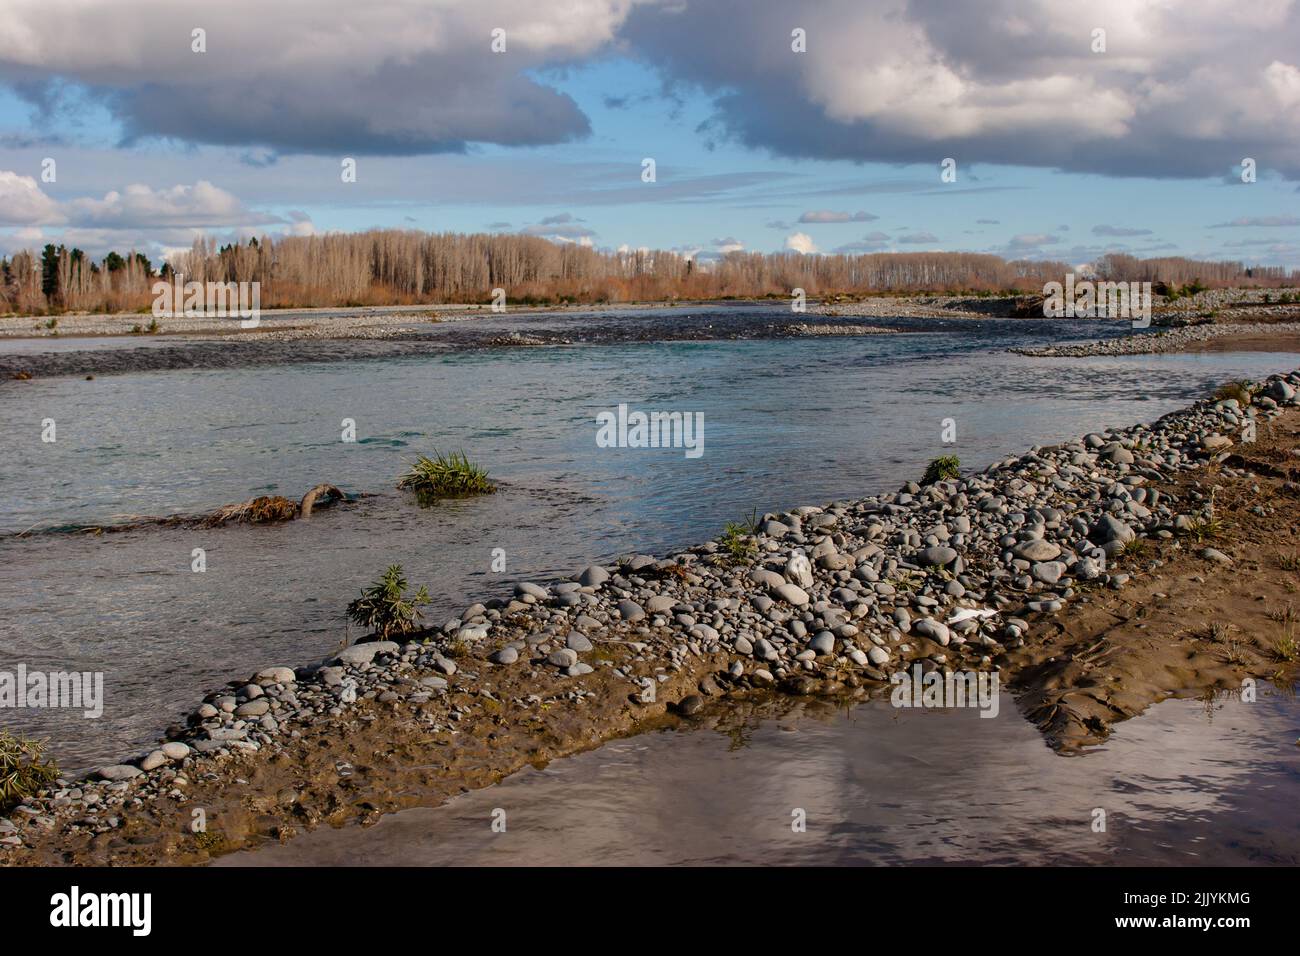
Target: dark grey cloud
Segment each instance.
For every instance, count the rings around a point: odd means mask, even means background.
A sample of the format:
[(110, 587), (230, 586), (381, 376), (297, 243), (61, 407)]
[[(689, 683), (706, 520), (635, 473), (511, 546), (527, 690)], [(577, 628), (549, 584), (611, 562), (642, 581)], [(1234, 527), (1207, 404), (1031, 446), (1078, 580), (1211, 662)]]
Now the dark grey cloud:
[[(566, 12), (544, 2), (500, 0), (470, 6), (430, 4), (413, 0), (377, 0), (361, 9), (349, 0), (317, 0), (308, 10), (300, 3), (269, 4), (258, 0), (227, 0), (200, 10), (146, 0), (122, 0), (96, 6), (73, 0), (5, 0), (6, 29), (0, 27), (0, 77), (49, 122), (87, 102), (104, 107), (119, 122), (126, 144), (154, 137), (280, 152), (343, 155), (404, 155), (464, 151), (470, 143), (527, 146), (565, 142), (590, 134), (590, 122), (574, 100), (541, 78), (549, 70), (588, 60), (609, 45), (625, 12), (623, 0), (587, 0), (580, 17), (569, 12), (559, 30), (555, 19)], [(496, 26), (506, 29), (506, 52), (493, 53), (491, 32)], [(192, 50), (191, 30), (206, 29), (205, 52)]]

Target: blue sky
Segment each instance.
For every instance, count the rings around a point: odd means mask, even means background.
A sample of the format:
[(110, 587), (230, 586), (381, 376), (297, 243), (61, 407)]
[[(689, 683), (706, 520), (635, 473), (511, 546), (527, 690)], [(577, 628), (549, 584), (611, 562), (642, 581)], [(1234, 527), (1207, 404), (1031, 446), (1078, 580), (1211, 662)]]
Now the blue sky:
[[(491, 98), (495, 74), (446, 97), (470, 104), (440, 117), (438, 93), (412, 94), (405, 76), (394, 97), (409, 97), (400, 116), (379, 129), (360, 104), (357, 116), (331, 113), (328, 89), (315, 98), (288, 74), (282, 112), (268, 110), (264, 130), (237, 119), (212, 133), (189, 117), (225, 108), (202, 100), (180, 121), (146, 96), (161, 87), (163, 103), (201, 96), (187, 83), (184, 60), (115, 85), (91, 51), (65, 50), (60, 40), (19, 58), (0, 36), (0, 200), (11, 200), (0, 204), (0, 252), (51, 240), (76, 243), (96, 254), (130, 245), (156, 254), (186, 245), (200, 231), (222, 239), (261, 232), (317, 232), (386, 227), (447, 231), (524, 231), (606, 247), (670, 248), (705, 256), (738, 248), (757, 251), (972, 251), (1082, 263), (1110, 250), (1145, 256), (1178, 255), (1300, 267), (1300, 207), (1295, 168), (1268, 162), (1291, 143), (1266, 140), (1267, 114), (1243, 123), (1238, 149), (1228, 127), (1242, 108), (1229, 101), (1216, 122), (1204, 122), (1205, 162), (1192, 166), (1183, 140), (1189, 121), (1169, 132), (1154, 123), (1103, 124), (1073, 152), (1060, 149), (1061, 125), (1025, 104), (989, 107), (1006, 90), (1022, 98), (1033, 76), (995, 76), (997, 56), (989, 55), (984, 88), (971, 81), (959, 135), (918, 135), (884, 97), (856, 120), (852, 114), (878, 87), (837, 103), (838, 92), (856, 81), (852, 62), (802, 66), (804, 83), (773, 80), (786, 63), (758, 72), (741, 50), (729, 68), (714, 46), (692, 61), (672, 32), (685, 25), (652, 19), (650, 7), (608, 13), (617, 30), (506, 66), (510, 89), (478, 113), (474, 97)], [(427, 110), (440, 137), (459, 122), (471, 131), (461, 140), (394, 152), (388, 130)], [(1268, 56), (1241, 67), (1282, 85), (1275, 121), (1289, 118), (1291, 65)], [(1089, 93), (1101, 104), (1129, 94), (1131, 115), (1144, 75), (1130, 73), (1108, 94), (1088, 77)], [(941, 53), (947, 27), (915, 5), (908, 10)], [(1258, 181), (1244, 185), (1230, 156), (1262, 151)], [(1173, 58), (1144, 67), (1171, 85), (1183, 66)], [(921, 101), (907, 115), (935, 110), (932, 129), (961, 111)], [(431, 76), (446, 77), (447, 60), (471, 55), (459, 49), (430, 59)], [(357, 183), (341, 183), (338, 163), (351, 152), (358, 162)], [(940, 182), (939, 160), (950, 155), (958, 160), (957, 182)], [(967, 57), (966, 76), (977, 75), (978, 54), (954, 47), (947, 58)], [(499, 68), (476, 49), (462, 72)], [(395, 39), (377, 35), (372, 60), (383, 64)], [(657, 161), (657, 183), (640, 181), (644, 157)], [(41, 181), (42, 159), (57, 160), (57, 181)], [(1279, 15), (1287, 31), (1297, 23), (1289, 1)], [(274, 75), (257, 87), (261, 98), (276, 90)], [(1074, 79), (1079, 68), (1045, 67)], [(764, 57), (785, 52), (763, 40)], [(931, 72), (932, 62), (899, 66)], [(200, 181), (211, 186), (201, 198), (192, 189)], [(553, 121), (528, 125), (550, 109)]]

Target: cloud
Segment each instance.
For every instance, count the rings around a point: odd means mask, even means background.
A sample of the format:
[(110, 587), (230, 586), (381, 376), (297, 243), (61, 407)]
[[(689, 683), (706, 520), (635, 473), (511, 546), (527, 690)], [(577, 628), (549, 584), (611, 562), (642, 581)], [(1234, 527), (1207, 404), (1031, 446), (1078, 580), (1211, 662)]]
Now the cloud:
[(570, 242), (591, 246), (598, 233), (582, 224), (583, 220), (574, 217), (567, 212), (542, 218), (538, 223), (524, 226), (519, 230), (520, 234), (542, 237), (560, 242)]
[[(1260, 0), (1244, 18), (1229, 0), (1127, 0), (1106, 9), (1107, 53), (1091, 52), (1091, 30), (1099, 24), (1095, 7), (1052, 0), (992, 0), (984, 4), (954, 4), (947, 0), (834, 0), (791, 6), (788, 0), (681, 0), (634, 7), (619, 35), (669, 82), (698, 88), (713, 98), (710, 134), (793, 157), (935, 164), (951, 155), (967, 170), (974, 163), (1002, 163), (1151, 178), (1219, 176), (1249, 155), (1291, 178), (1300, 178), (1300, 69), (1296, 68), (1300, 5), (1290, 0)], [(807, 30), (808, 53), (791, 53), (790, 28), (793, 22)]]
[(1111, 237), (1131, 237), (1151, 235), (1153, 230), (1141, 228), (1120, 227), (1107, 225), (1098, 225), (1093, 227), (1092, 232), (1094, 235)]
[[(0, 35), (0, 75), (46, 115), (53, 115), (69, 97), (103, 106), (119, 122), (127, 142), (147, 137), (172, 137), (183, 141), (337, 155), (462, 152), (470, 142), (523, 146), (569, 141), (589, 134), (589, 120), (572, 98), (539, 78), (546, 70), (584, 61), (607, 49), (636, 0), (574, 0), (562, 3), (533, 0), (482, 0), (471, 5), (410, 0), (371, 0), (361, 16), (352, 0), (227, 0), (201, 9), (151, 0), (116, 0), (111, 4), (90, 4), (82, 0), (7, 0)], [(192, 51), (191, 31), (200, 25), (206, 32), (206, 52)], [(505, 28), (505, 52), (492, 52), (492, 29)]]
[(920, 231), (918, 232), (908, 233), (901, 235), (897, 238), (898, 243), (912, 245), (938, 243), (938, 237), (927, 231)]
[(1000, 224), (1000, 220), (984, 218), (976, 219), (976, 224), (995, 225)]
[(744, 250), (745, 246), (743, 242), (733, 237), (729, 236), (725, 238), (716, 238), (712, 241), (714, 246), (717, 251), (724, 254)]
[(804, 254), (813, 254), (819, 252), (812, 238), (808, 234), (801, 232), (794, 232), (785, 239), (785, 249)]
[(1039, 233), (1037, 234), (1019, 234), (1012, 237), (1007, 245), (1012, 249), (1031, 249), (1046, 245), (1056, 244), (1060, 241), (1059, 237), (1049, 234)]
[(280, 217), (253, 212), (245, 207), (237, 197), (205, 180), (157, 190), (142, 184), (129, 185), (120, 190), (112, 190), (99, 199), (86, 197), (57, 201), (45, 194), (34, 179), (9, 171), (0, 170), (0, 225), (47, 225), (94, 229), (143, 229), (248, 227), (284, 222)]
[(1300, 226), (1300, 218), (1293, 216), (1268, 216), (1264, 217), (1240, 217), (1231, 221), (1215, 224), (1208, 228), (1266, 227), (1289, 227)]
[(13, 226), (27, 226), (56, 223), (64, 220), (56, 202), (44, 193), (34, 178), (9, 171), (0, 170), (0, 225)]
[(870, 213), (860, 211), (854, 213), (825, 210), (805, 211), (799, 218), (797, 222), (807, 224), (822, 224), (860, 222), (869, 222), (880, 218)]
[(123, 190), (110, 192), (101, 199), (72, 199), (63, 204), (70, 223), (104, 228), (187, 227), (202, 228), (232, 225), (255, 225), (282, 222), (279, 217), (253, 213), (245, 208), (238, 198), (206, 181), (202, 180), (192, 185), (178, 185), (157, 191), (143, 184), (128, 185)]
[(860, 240), (837, 247), (833, 251), (840, 254), (862, 254), (882, 251), (889, 246), (889, 236), (882, 232), (877, 231), (868, 234)]
[(299, 210), (290, 211), (286, 218), (249, 209), (233, 194), (205, 180), (158, 189), (136, 184), (109, 191), (102, 198), (82, 197), (57, 200), (45, 193), (33, 178), (0, 169), (0, 227), (19, 227), (0, 236), (0, 248), (10, 251), (34, 248), (51, 241), (83, 249), (92, 255), (133, 249), (150, 252), (155, 258), (169, 250), (188, 248), (195, 240), (206, 236), (224, 243), (266, 234), (313, 235), (316, 229), (309, 215)]

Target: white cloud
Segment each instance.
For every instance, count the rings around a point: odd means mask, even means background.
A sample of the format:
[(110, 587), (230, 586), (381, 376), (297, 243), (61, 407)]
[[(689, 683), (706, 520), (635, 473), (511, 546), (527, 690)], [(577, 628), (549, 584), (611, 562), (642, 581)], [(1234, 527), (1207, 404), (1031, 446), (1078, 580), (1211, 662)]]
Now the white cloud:
[(156, 189), (138, 183), (107, 192), (102, 198), (76, 197), (59, 201), (48, 195), (33, 178), (0, 169), (0, 226), (21, 227), (0, 236), (0, 246), (11, 251), (54, 241), (99, 255), (113, 249), (164, 250), (170, 248), (187, 248), (196, 238), (223, 237), (223, 242), (268, 233), (312, 235), (316, 230), (309, 216), (295, 210), (288, 219), (248, 209), (235, 195), (205, 180)]
[(810, 254), (817, 253), (818, 250), (811, 236), (802, 232), (794, 232), (785, 239), (785, 249), (804, 254)]
[(0, 170), (0, 225), (27, 226), (58, 223), (63, 218), (56, 203), (44, 193), (34, 178), (20, 175), (16, 172)]

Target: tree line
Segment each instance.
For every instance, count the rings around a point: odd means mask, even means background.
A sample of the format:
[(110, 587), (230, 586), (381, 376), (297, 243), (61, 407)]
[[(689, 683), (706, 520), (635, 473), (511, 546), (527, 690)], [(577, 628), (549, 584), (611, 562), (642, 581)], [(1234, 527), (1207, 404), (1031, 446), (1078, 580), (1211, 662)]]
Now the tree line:
[[(262, 308), (349, 306), (489, 301), (499, 287), (514, 304), (623, 302), (785, 296), (800, 287), (810, 297), (908, 292), (1033, 293), (1075, 269), (1066, 262), (1009, 260), (990, 254), (957, 252), (871, 253), (862, 255), (735, 252), (704, 261), (671, 250), (610, 251), (523, 235), (431, 233), (407, 230), (372, 230), (364, 232), (254, 239), (222, 245), (204, 238), (155, 270), (147, 256), (134, 251), (93, 261), (82, 250), (49, 243), (39, 255), (24, 251), (0, 260), (0, 313), (35, 314), (148, 311), (154, 299), (152, 284), (180, 272), (186, 281), (259, 282)], [(1196, 282), (1209, 287), (1300, 285), (1300, 271), (1171, 257), (1148, 259), (1109, 253), (1090, 266), (1098, 278), (1117, 281)]]

